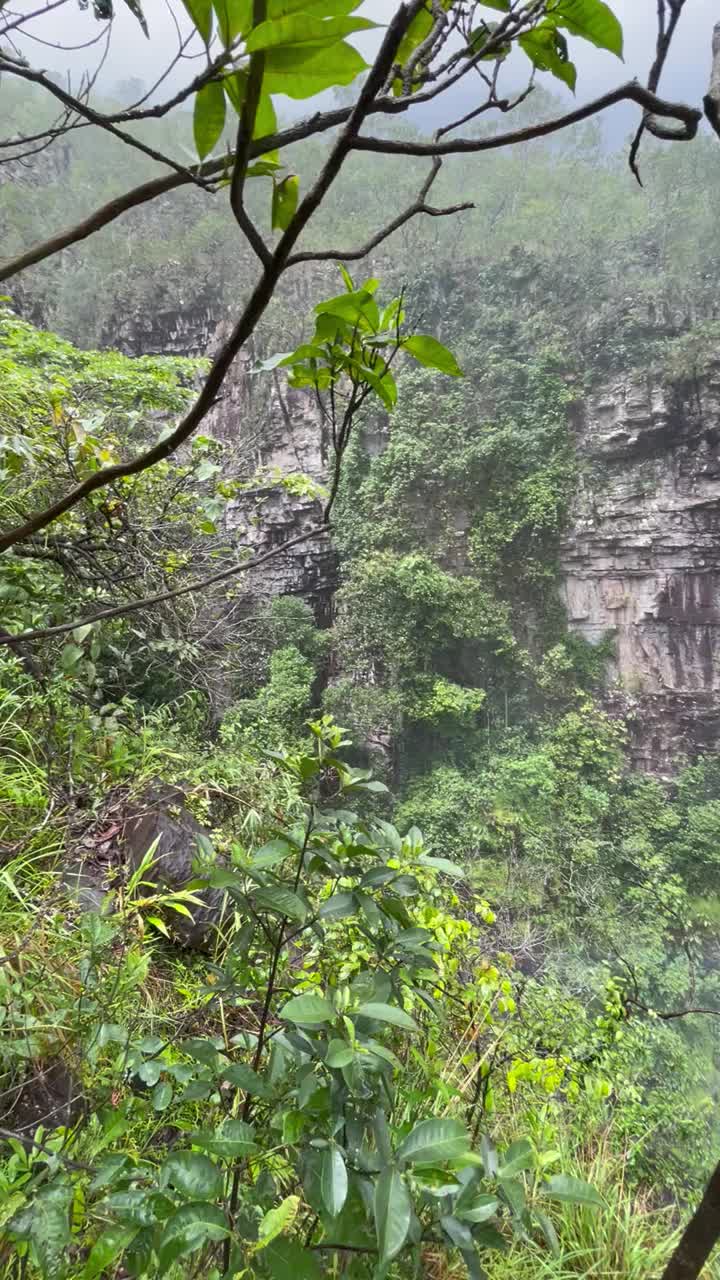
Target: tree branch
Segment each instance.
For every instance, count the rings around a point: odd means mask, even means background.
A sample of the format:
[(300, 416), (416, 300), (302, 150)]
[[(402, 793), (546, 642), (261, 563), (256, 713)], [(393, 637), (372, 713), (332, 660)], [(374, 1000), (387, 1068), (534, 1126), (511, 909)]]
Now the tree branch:
[(423, 0), (411, 0), (410, 4), (402, 3), (387, 29), (380, 50), (343, 130), (332, 149), (315, 183), (304, 198), (280, 240), (237, 323), (215, 358), (202, 388), (195, 402), (173, 432), (133, 459), (101, 468), (52, 505), (0, 537), (0, 553), (50, 524), (92, 493), (123, 477), (139, 474), (173, 454), (179, 446), (193, 434), (213, 405), (231, 364), (268, 306), (295, 244), (327, 193), (352, 149), (365, 118), (390, 69), (401, 40), (410, 22), (422, 6)]
[(109, 620), (202, 590), (252, 569), (285, 552), (291, 548), (328, 532), (330, 527), (325, 522), (314, 529), (281, 543), (259, 556), (172, 590), (161, 592), (121, 605), (110, 607), (80, 619), (50, 627), (26, 631), (11, 635), (4, 632), (0, 633), (0, 645), (12, 647), (21, 643), (32, 642), (72, 632), (76, 628)]
[(288, 262), (288, 268), (304, 262), (334, 260), (345, 262), (363, 258), (407, 222), (416, 216), (422, 214), (434, 217), (443, 217), (475, 208), (474, 202), (467, 202), (442, 208), (435, 208), (418, 200), (373, 237), (359, 249), (347, 250), (332, 249), (323, 251), (307, 251), (292, 255)]
[(720, 21), (714, 26), (712, 42), (712, 54), (713, 58), (710, 81), (708, 91), (704, 98), (704, 109), (706, 117), (716, 134), (720, 137)]
[(78, 98), (68, 93), (44, 74), (8, 57), (6, 53), (0, 55), (0, 70), (40, 86), (63, 103), (65, 107), (84, 118), (90, 123), (102, 128), (123, 142), (157, 162), (169, 167), (189, 181), (198, 182), (197, 177), (186, 167), (179, 165), (171, 158), (155, 150), (115, 125)]
[(546, 122), (523, 129), (482, 138), (464, 138), (440, 142), (422, 143), (360, 136), (354, 143), (354, 150), (391, 154), (426, 156), (430, 157), (454, 154), (471, 154), (528, 141), (547, 136), (587, 119), (622, 101), (631, 100), (659, 117), (676, 119), (683, 127), (683, 132), (667, 135), (673, 139), (693, 140), (703, 113), (685, 104), (664, 101), (635, 81), (631, 81), (571, 112)]

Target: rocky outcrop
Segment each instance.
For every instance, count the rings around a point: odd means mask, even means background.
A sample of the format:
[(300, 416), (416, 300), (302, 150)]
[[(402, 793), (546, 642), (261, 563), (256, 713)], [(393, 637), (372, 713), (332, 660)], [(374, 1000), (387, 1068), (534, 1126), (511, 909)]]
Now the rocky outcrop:
[(676, 758), (716, 747), (720, 738), (720, 362), (699, 382), (670, 388), (651, 378), (620, 379), (578, 405), (574, 424), (582, 471), (569, 527), (562, 545), (563, 592), (570, 627), (594, 644), (611, 632), (616, 655), (609, 668), (609, 704), (628, 717), (631, 749), (636, 765), (657, 774), (672, 772)]

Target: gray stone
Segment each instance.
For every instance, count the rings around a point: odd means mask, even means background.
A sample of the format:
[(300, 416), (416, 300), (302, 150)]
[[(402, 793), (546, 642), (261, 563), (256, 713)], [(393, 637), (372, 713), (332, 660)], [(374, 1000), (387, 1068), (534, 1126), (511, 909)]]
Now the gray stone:
[[(186, 796), (182, 789), (168, 784), (157, 783), (150, 786), (133, 806), (124, 823), (123, 846), (130, 872), (137, 870), (149, 849), (155, 846), (153, 864), (142, 878), (162, 890), (181, 890), (202, 872), (202, 865), (208, 861), (202, 846), (209, 838), (209, 833), (197, 820), (187, 806)], [(165, 920), (172, 937), (183, 946), (201, 949), (211, 945), (217, 925), (222, 917), (226, 894), (221, 889), (206, 888), (192, 891), (203, 903), (202, 907), (189, 903), (185, 904), (192, 915), (192, 920), (170, 909), (165, 914)]]

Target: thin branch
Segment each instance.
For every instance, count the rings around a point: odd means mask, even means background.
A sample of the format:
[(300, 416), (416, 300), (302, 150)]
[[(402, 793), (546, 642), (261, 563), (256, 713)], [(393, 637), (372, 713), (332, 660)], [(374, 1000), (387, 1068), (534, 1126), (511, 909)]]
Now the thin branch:
[(467, 202), (442, 208), (435, 208), (420, 201), (416, 202), (380, 231), (359, 249), (347, 250), (332, 249), (323, 251), (308, 251), (293, 255), (288, 262), (288, 267), (304, 262), (333, 260), (344, 261), (358, 260), (364, 257), (411, 219), (421, 214), (433, 217), (443, 217), (475, 208), (474, 202)]
[(11, 58), (6, 53), (0, 56), (0, 72), (4, 71), (19, 78), (38, 85), (54, 96), (70, 110), (83, 117), (90, 123), (102, 128), (131, 147), (140, 151), (151, 159), (172, 169), (186, 179), (197, 183), (197, 177), (186, 167), (180, 165), (170, 157), (148, 146), (139, 139), (119, 128), (78, 98), (70, 94), (46, 76), (44, 72), (35, 70)]
[(571, 112), (543, 123), (507, 133), (480, 138), (465, 138), (440, 142), (422, 143), (370, 137), (358, 137), (353, 145), (355, 150), (387, 154), (426, 156), (430, 157), (454, 154), (472, 154), (545, 137), (591, 117), (625, 100), (631, 100), (658, 117), (676, 119), (683, 127), (683, 133), (667, 134), (674, 140), (693, 140), (703, 113), (685, 104), (668, 102), (659, 98), (636, 81), (631, 81)]
[(35, 630), (28, 630), (16, 634), (0, 633), (0, 645), (13, 646), (17, 644), (35, 641), (69, 633), (77, 628), (109, 620), (189, 594), (204, 590), (211, 586), (253, 569), (299, 544), (308, 541), (328, 532), (330, 527), (325, 523), (276, 546), (261, 555), (175, 589), (158, 593), (124, 604), (107, 608), (88, 616), (70, 622)]
[[(244, 207), (244, 189), (258, 110), (261, 97), (265, 63), (264, 51), (251, 55), (246, 91), (239, 119), (236, 140), (235, 156), (230, 189), (230, 203), (235, 218), (256, 254), (265, 267), (269, 264), (271, 254)], [(265, 21), (267, 14), (267, 0), (253, 0), (252, 23), (253, 30)]]
[(18, 16), (12, 21), (4, 25), (0, 30), (0, 37), (5, 37), (9, 31), (15, 29), (37, 17), (41, 17), (67, 3), (67, 0), (52, 0), (54, 1), (29, 14)]
[[(671, 13), (670, 22), (666, 26), (666, 0), (657, 0), (658, 30), (656, 45), (656, 55), (648, 77), (647, 88), (653, 92), (657, 91), (663, 69), (684, 4), (686, 0), (669, 0)], [(642, 186), (637, 160), (639, 149), (645, 130), (655, 133), (657, 127), (651, 115), (646, 114), (641, 121), (630, 149), (629, 158), (629, 166), (637, 181)], [(667, 137), (662, 131), (658, 136)]]
[(322, 202), (357, 140), (357, 135), (383, 82), (379, 75), (379, 68), (387, 75), (404, 32), (422, 5), (423, 0), (413, 0), (408, 4), (401, 4), (387, 30), (378, 55), (346, 123), (312, 188), (307, 193), (277, 245), (240, 318), (215, 358), (196, 401), (175, 429), (152, 447), (128, 461), (101, 468), (49, 507), (32, 515), (25, 523), (12, 529), (0, 538), (0, 553), (44, 528), (92, 493), (123, 477), (139, 474), (173, 454), (195, 431), (213, 406), (229, 368), (269, 304), (295, 244)]
[(705, 115), (716, 134), (720, 137), (720, 21), (714, 26), (712, 42), (712, 64), (710, 81), (708, 91), (703, 100)]

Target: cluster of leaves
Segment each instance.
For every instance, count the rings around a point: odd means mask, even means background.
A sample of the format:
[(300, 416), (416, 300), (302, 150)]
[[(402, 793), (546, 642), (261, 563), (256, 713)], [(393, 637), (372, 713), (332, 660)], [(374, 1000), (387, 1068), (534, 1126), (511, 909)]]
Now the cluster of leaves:
[[(494, 1047), (507, 1033), (520, 1045), (511, 980), (481, 957), (438, 877), (459, 880), (460, 868), (427, 852), (417, 828), (401, 837), (395, 827), (336, 806), (384, 788), (343, 760), (344, 733), (327, 718), (312, 724), (312, 747), (275, 754), (275, 768), (309, 799), (263, 843), (232, 844), (229, 861), (176, 895), (158, 894), (151, 881), (152, 850), (130, 880), (107, 898), (101, 914), (86, 915), (62, 946), (64, 983), (47, 986), (48, 969), (64, 923), (60, 902), (28, 940), (23, 967), (3, 967), (4, 1067), (75, 1053), (71, 1063), (92, 1103), (82, 1120), (54, 1136), (39, 1130), (29, 1152), (13, 1138), (2, 1171), (6, 1193), (2, 1241), (43, 1277), (108, 1274), (120, 1265), (132, 1274), (159, 1275), (183, 1258), (230, 1274), (322, 1276), (348, 1251), (356, 1274), (376, 1274), (396, 1258), (409, 1267), (430, 1247), (459, 1252), (471, 1275), (480, 1275), (480, 1256), (504, 1246), (509, 1232), (525, 1240), (537, 1232), (551, 1250), (559, 1249), (547, 1207), (555, 1201), (600, 1205), (596, 1191), (575, 1177), (547, 1173), (554, 1160), (526, 1138), (497, 1150), (488, 1133), (478, 1142)], [(188, 910), (207, 882), (226, 891), (236, 922), (195, 980), (190, 1003), (156, 1017), (154, 1033), (141, 1033), (143, 996), (154, 954), (141, 928), (160, 910)], [(505, 1088), (553, 1088), (547, 1065), (526, 1071), (521, 1056), (512, 1058)], [(469, 1068), (487, 1082), (468, 1108), (463, 1078)], [(458, 1031), (463, 1033), (467, 1053), (449, 1070)], [(444, 1076), (445, 1114), (437, 1115), (437, 1088)], [(165, 1136), (155, 1131), (152, 1116), (162, 1115)], [(206, 1029), (187, 1034), (194, 1020)]]

